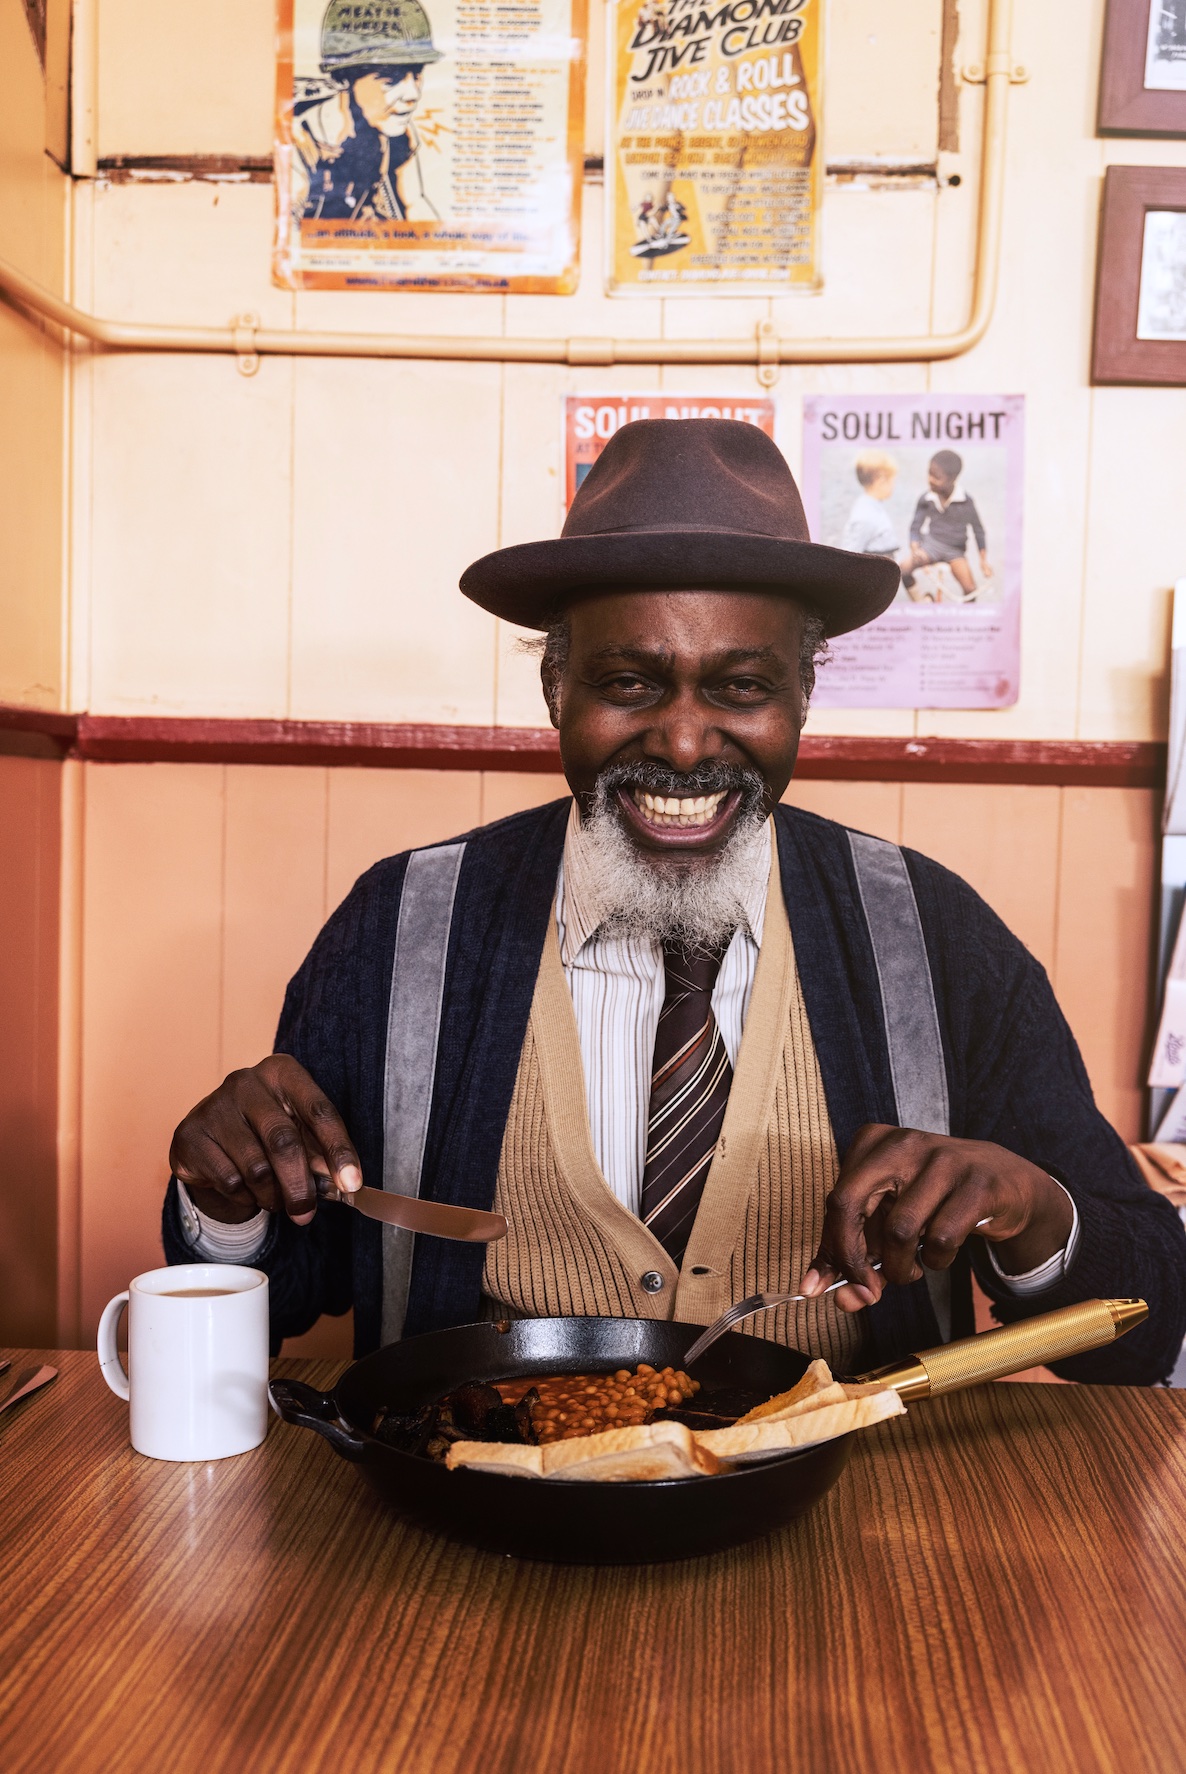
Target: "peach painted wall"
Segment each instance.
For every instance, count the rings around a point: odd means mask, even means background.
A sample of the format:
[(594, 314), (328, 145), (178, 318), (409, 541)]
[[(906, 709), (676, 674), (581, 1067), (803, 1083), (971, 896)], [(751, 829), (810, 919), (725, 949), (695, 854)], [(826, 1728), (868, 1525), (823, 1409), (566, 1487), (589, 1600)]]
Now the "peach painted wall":
[[(85, 923), (83, 948), (81, 1326), (85, 1338), (106, 1299), (139, 1269), (159, 1261), (158, 1223), (170, 1133), (181, 1115), (235, 1066), (253, 1062), (269, 1051), (283, 989), (326, 915), (370, 862), (401, 847), (444, 837), (563, 792), (560, 780), (543, 776), (268, 767), (85, 765)], [(1126, 1135), (1138, 1132), (1144, 980), (1148, 957), (1154, 809), (1152, 796), (1138, 791), (811, 782), (792, 789), (791, 800), (878, 834), (917, 846), (965, 874), (1019, 933), (1050, 971), (1079, 1038), (1103, 1109)]]
[(58, 918), (61, 768), (52, 761), (0, 756), (0, 1339), (22, 1345), (52, 1346), (57, 1340), (58, 1251), (57, 1160)]

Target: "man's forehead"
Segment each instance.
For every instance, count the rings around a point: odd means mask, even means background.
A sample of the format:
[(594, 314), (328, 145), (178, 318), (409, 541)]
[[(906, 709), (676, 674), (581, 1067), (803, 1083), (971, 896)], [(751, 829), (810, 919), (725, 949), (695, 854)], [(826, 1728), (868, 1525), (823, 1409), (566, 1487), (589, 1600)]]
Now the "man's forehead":
[(649, 653), (699, 652), (771, 653), (796, 646), (804, 612), (790, 598), (769, 592), (672, 592), (624, 590), (576, 602), (567, 613), (573, 636), (583, 651), (645, 650)]

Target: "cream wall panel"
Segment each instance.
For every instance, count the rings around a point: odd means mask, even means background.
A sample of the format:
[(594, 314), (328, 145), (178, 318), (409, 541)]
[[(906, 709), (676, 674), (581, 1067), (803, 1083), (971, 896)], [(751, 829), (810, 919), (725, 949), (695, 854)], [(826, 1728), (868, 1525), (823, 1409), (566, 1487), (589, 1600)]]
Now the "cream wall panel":
[(497, 365), (307, 361), (297, 365), (293, 452), (294, 548), (291, 713), (301, 718), (490, 723), (494, 712), (495, 621), (457, 594), (458, 576), (473, 559), (498, 545), (500, 369)]
[(431, 771), (335, 768), (328, 771), (328, 833), (326, 875), (326, 902), (329, 910), (339, 905), (359, 877), (378, 860), (413, 847), (440, 842), (463, 833), (482, 822), (480, 775), (469, 771)]
[(880, 158), (932, 162), (937, 151), (938, 80), (943, 0), (911, 0), (911, 4), (888, 7), (879, 0), (832, 0), (826, 10), (828, 36), (825, 105), (825, 144), (828, 161)]
[[(274, 287), (271, 277), (272, 190), (268, 185), (215, 183), (204, 181), (113, 184), (100, 180), (93, 186), (93, 209), (88, 240), (90, 288), (87, 298), (99, 314), (140, 322), (225, 326), (241, 313), (255, 313), (264, 325), (287, 329), (294, 321), (294, 297)], [(271, 359), (260, 371), (284, 366)]]
[(230, 358), (115, 355), (98, 358), (94, 367), (93, 534), (91, 705), (97, 711), (274, 715), (287, 713), (292, 365), (277, 359), (253, 378), (242, 378)]
[(580, 276), (577, 292), (567, 297), (518, 295), (507, 298), (506, 332), (511, 337), (597, 337), (656, 338), (662, 335), (662, 299), (608, 298), (603, 287), (606, 274), (604, 192), (602, 182), (585, 182), (581, 199), (582, 233)]
[[(0, 375), (5, 421), (0, 428), (0, 477), (6, 517), (0, 527), (0, 700), (53, 708), (61, 702), (62, 638), (63, 373), (59, 349), (53, 336), (5, 306), (0, 306)], [(4, 103), (0, 113), (0, 158), (5, 170), (0, 186), (0, 254), (52, 289), (62, 289), (65, 236), (65, 181), (45, 153), (44, 91), (40, 67), (23, 8), (12, 0), (0, 10), (0, 65), (4, 70)]]
[(1170, 594), (1174, 581), (1186, 573), (1186, 398), (1181, 390), (1100, 388), (1093, 391), (1092, 446), (1087, 498), (1088, 552), (1084, 593), (1079, 735), (1097, 739), (1165, 737), (1167, 717)]
[(98, 16), (98, 101), (99, 153), (101, 157), (209, 154), (270, 155), (275, 46), (274, 8), (265, 0), (236, 5), (233, 0), (202, 0), (201, 5), (136, 5), (133, 0), (95, 0)]
[(1158, 798), (1152, 791), (1068, 788), (1063, 793), (1057, 940), (1053, 985), (1078, 1041), (1100, 1107), (1127, 1140), (1141, 1138), (1145, 1097), (1143, 1078), (1150, 1032), (1148, 1026)]
[(132, 1275), (162, 1263), (159, 1226), (172, 1130), (183, 1114), (218, 1082), (221, 1040), (224, 772), (221, 766), (88, 765), (85, 778), (86, 814), (82, 1060), (82, 1334), (92, 1339), (101, 1307)]
[(1053, 786), (1024, 785), (904, 784), (901, 841), (955, 871), (976, 889), (1049, 972), (1055, 965), (1061, 790)]
[(222, 990), (219, 1074), (256, 1063), (272, 1050), (277, 1020), (287, 982), (300, 964), (325, 919), (328, 798), (328, 771), (310, 767), (236, 766), (226, 771), (222, 949)]

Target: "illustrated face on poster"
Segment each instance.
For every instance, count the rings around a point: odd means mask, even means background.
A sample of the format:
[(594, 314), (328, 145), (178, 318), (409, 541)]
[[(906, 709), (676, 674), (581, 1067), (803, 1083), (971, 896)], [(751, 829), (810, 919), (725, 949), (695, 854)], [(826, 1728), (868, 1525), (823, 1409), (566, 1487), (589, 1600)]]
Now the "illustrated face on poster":
[(804, 502), (813, 539), (828, 546), (891, 558), (903, 577), (894, 605), (874, 624), (831, 642), (832, 659), (820, 670), (814, 702), (824, 707), (989, 708), (1010, 706), (1018, 697), (1023, 413), (1023, 397), (889, 395), (857, 397), (812, 396), (804, 402)]
[(813, 290), (820, 285), (818, 215), (822, 185), (822, 0), (729, 0), (706, 7), (701, 0), (610, 0), (610, 98), (606, 166), (611, 252), (608, 285), (611, 294)]
[(583, 100), (581, 48), (585, 0), (526, 0), (510, 17), (478, 0), (281, 0), (276, 157), (278, 206), (275, 278), (287, 288), (404, 286), (568, 294), (575, 287)]
[(1186, 0), (1150, 0), (1149, 19), (1144, 86), (1146, 90), (1186, 91)]
[(566, 513), (580, 485), (610, 439), (622, 425), (639, 420), (668, 419), (722, 418), (755, 424), (774, 439), (775, 409), (773, 400), (740, 396), (736, 399), (721, 397), (699, 399), (685, 395), (660, 395), (652, 393), (641, 395), (592, 396), (572, 395), (564, 397), (565, 509)]

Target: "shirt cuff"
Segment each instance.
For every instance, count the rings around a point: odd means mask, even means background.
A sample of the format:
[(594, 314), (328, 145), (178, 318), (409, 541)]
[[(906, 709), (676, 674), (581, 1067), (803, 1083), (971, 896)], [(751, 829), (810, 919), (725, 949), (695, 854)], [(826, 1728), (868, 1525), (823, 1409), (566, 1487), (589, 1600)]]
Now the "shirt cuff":
[(176, 1178), (180, 1222), (185, 1241), (196, 1255), (207, 1261), (249, 1266), (261, 1252), (268, 1236), (270, 1216), (264, 1209), (247, 1221), (235, 1224), (222, 1222), (205, 1215), (195, 1206), (183, 1182)]
[(1079, 1240), (1080, 1224), (1077, 1208), (1073, 1199), (1062, 1184), (1058, 1184), (1072, 1205), (1072, 1224), (1065, 1247), (1042, 1264), (1029, 1271), (1016, 1274), (1006, 1273), (999, 1264), (992, 1243), (986, 1246), (989, 1261), (996, 1277), (1009, 1292), (1020, 1298), (1040, 1294), (1060, 1282), (1073, 1262)]

